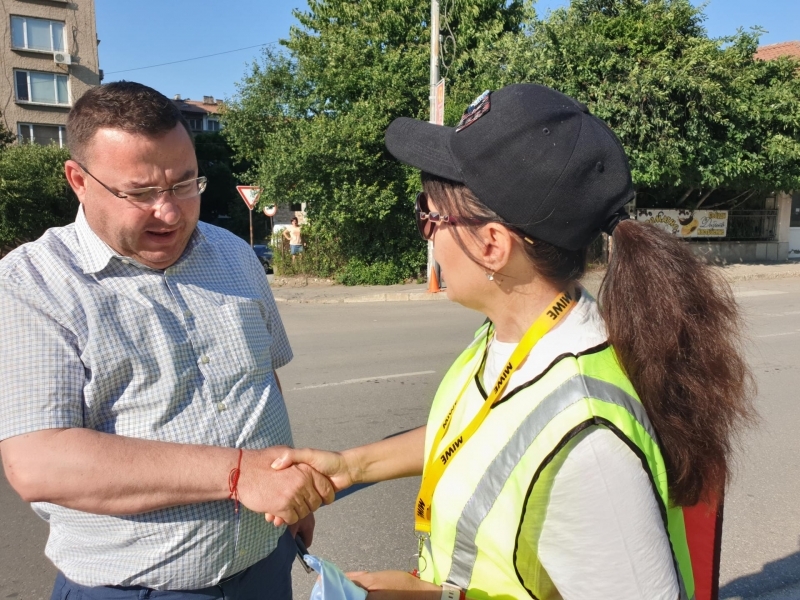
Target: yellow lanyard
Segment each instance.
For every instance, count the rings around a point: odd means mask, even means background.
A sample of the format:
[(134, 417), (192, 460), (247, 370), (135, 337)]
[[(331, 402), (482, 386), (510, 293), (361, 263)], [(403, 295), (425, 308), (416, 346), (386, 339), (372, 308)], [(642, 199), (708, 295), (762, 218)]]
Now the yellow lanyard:
[(565, 291), (557, 296), (550, 307), (541, 314), (524, 335), (513, 352), (507, 364), (502, 370), (489, 394), (478, 413), (461, 433), (453, 437), (450, 443), (440, 452), (436, 452), (447, 433), (455, 410), (474, 377), (475, 372), (467, 379), (455, 402), (438, 430), (432, 445), (416, 504), (415, 527), (416, 531), (423, 534), (431, 534), (431, 508), (433, 494), (446, 468), (461, 449), (478, 429), (501, 398), (512, 375), (526, 359), (536, 343), (566, 315), (575, 303), (571, 295)]

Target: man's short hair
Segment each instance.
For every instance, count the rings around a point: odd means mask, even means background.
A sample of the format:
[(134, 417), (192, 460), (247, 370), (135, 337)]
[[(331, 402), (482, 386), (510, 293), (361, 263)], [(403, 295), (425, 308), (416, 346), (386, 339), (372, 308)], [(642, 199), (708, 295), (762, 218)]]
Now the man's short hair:
[(68, 145), (72, 158), (78, 161), (85, 161), (87, 149), (97, 131), (104, 128), (121, 130), (130, 133), (153, 137), (158, 137), (172, 130), (180, 123), (186, 130), (189, 136), (193, 140), (191, 130), (187, 122), (176, 105), (161, 93), (145, 85), (133, 82), (121, 81), (107, 84), (91, 89), (76, 102), (69, 114), (66, 127)]

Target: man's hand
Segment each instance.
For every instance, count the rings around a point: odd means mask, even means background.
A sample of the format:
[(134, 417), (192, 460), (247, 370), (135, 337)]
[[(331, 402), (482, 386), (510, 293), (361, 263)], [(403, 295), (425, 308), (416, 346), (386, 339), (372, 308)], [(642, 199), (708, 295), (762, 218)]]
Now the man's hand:
[(341, 491), (351, 486), (357, 480), (353, 468), (342, 453), (311, 449), (294, 449), (288, 448), (281, 456), (272, 463), (272, 469), (283, 470), (293, 465), (306, 464), (327, 477), (334, 486), (336, 491)]
[(333, 502), (335, 495), (333, 486), (329, 480), (308, 465), (300, 464), (278, 471), (271, 467), (277, 456), (284, 454), (285, 450), (273, 447), (264, 450), (244, 451), (238, 487), (241, 502), (250, 510), (275, 516), (274, 525), (296, 523), (317, 509), (322, 505)]
[[(232, 448), (183, 444), (137, 439), (80, 428), (42, 430), (17, 436), (0, 441), (0, 454), (9, 483), (25, 502), (48, 502), (93, 514), (120, 515), (138, 514), (175, 506), (222, 500), (229, 498), (229, 474), (238, 464), (239, 450)], [(263, 450), (243, 450), (238, 489), (241, 502), (255, 512), (279, 514), (283, 522), (294, 523), (325, 502), (333, 502), (335, 492), (330, 481), (306, 465), (299, 465), (280, 471), (273, 470), (270, 464), (287, 452), (287, 447), (271, 447)]]

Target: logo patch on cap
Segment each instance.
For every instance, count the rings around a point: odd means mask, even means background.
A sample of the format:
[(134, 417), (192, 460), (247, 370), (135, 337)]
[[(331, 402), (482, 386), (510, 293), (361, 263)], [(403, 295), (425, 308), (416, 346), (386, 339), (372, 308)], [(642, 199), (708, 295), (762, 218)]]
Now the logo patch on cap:
[(456, 128), (456, 132), (460, 132), (472, 124), (490, 111), (491, 105), (490, 98), (491, 92), (486, 90), (468, 106), (458, 124)]

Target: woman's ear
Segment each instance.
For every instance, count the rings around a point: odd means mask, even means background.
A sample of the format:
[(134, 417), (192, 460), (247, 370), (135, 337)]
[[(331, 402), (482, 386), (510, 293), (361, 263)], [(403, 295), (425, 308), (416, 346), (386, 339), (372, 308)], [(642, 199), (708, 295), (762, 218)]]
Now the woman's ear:
[(479, 236), (482, 242), (480, 253), (481, 262), (484, 267), (494, 272), (501, 272), (509, 262), (514, 242), (513, 234), (504, 226), (498, 223), (490, 222), (479, 229)]

